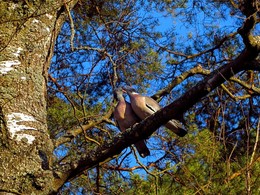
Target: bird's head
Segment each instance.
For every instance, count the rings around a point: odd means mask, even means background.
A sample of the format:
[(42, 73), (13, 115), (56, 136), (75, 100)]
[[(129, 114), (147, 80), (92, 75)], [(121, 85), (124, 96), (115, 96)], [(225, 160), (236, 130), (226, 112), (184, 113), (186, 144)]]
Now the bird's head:
[(137, 93), (134, 88), (133, 88), (129, 86), (124, 86), (123, 88), (124, 92), (128, 93), (129, 94)]
[(122, 88), (115, 88), (114, 91), (114, 97), (117, 101), (121, 99), (122, 97), (123, 99), (123, 95), (124, 91)]

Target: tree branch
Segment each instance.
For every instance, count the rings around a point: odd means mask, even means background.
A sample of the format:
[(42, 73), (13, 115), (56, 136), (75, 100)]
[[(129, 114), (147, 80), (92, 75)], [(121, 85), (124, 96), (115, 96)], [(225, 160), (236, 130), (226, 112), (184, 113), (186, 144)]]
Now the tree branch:
[(255, 93), (259, 95), (260, 95), (260, 88), (258, 88), (253, 85), (251, 85), (235, 77), (231, 77), (230, 80), (237, 83), (243, 87), (248, 90), (250, 90)]
[(156, 100), (157, 100), (161, 98), (161, 97), (170, 93), (174, 87), (181, 83), (182, 82), (186, 79), (197, 74), (206, 75), (210, 74), (210, 71), (205, 69), (203, 69), (201, 65), (199, 65), (191, 69), (190, 70), (183, 73), (179, 76), (174, 79), (168, 86), (163, 89), (159, 90), (159, 91), (151, 97)]
[(247, 171), (245, 170), (248, 170), (248, 168), (251, 168), (258, 162), (260, 161), (260, 156), (256, 158), (253, 162), (249, 164), (249, 167), (247, 166), (243, 167), (240, 171), (233, 173), (232, 175), (225, 179), (225, 182), (228, 182), (241, 175), (241, 174), (245, 174), (243, 173)]
[(257, 1), (253, 0), (249, 0), (247, 1), (242, 1), (244, 2), (240, 5), (240, 9), (243, 14), (247, 17), (243, 25), (238, 31), (238, 32), (241, 36), (245, 45), (248, 49), (251, 48), (255, 48), (259, 50), (260, 46), (259, 42), (259, 36), (253, 36), (251, 33), (257, 22), (257, 14), (259, 11), (257, 6)]
[(62, 144), (69, 142), (73, 139), (78, 135), (89, 129), (94, 127), (99, 124), (105, 121), (106, 122), (108, 121), (112, 114), (114, 109), (114, 107), (111, 107), (107, 113), (99, 119), (94, 121), (89, 121), (89, 123), (85, 125), (81, 125), (81, 127), (79, 128), (73, 129), (67, 132), (66, 135), (63, 136), (58, 138), (55, 142), (55, 147), (57, 147)]
[(243, 100), (248, 98), (252, 96), (248, 94), (247, 94), (240, 96), (236, 96), (232, 94), (224, 84), (221, 84), (222, 89), (233, 99), (236, 101), (239, 100)]
[(70, 28), (71, 32), (70, 41), (71, 50), (74, 51), (74, 41), (75, 31), (73, 19), (71, 15), (70, 10), (66, 2), (64, 1), (66, 0), (63, 0), (64, 6), (65, 7), (69, 18), (70, 24)]
[(194, 54), (190, 55), (186, 55), (182, 53), (173, 51), (161, 46), (158, 47), (160, 47), (164, 50), (171, 54), (173, 54), (179, 56), (184, 57), (184, 59), (178, 62), (174, 63), (175, 64), (180, 64), (187, 60), (195, 58), (204, 54), (212, 52), (217, 49), (221, 47), (225, 42), (234, 37), (239, 33), (237, 32), (233, 32), (235, 33), (231, 33), (227, 35), (220, 40), (218, 42), (215, 46), (207, 50)]

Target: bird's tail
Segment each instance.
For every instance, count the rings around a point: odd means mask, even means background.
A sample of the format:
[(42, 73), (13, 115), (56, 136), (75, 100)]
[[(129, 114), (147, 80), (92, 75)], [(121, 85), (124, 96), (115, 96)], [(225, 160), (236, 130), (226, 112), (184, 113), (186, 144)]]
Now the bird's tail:
[(184, 127), (180, 121), (173, 119), (169, 121), (168, 121), (165, 126), (167, 128), (172, 131), (176, 134), (181, 137), (185, 136), (187, 134), (187, 130)]
[(150, 152), (144, 141), (145, 140), (142, 140), (134, 144), (140, 156), (143, 158), (151, 154), (150, 153)]

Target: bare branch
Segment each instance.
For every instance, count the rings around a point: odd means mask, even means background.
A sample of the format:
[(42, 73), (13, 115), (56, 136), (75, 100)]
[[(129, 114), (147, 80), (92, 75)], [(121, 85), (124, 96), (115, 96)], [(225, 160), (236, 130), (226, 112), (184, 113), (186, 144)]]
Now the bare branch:
[(248, 49), (251, 48), (255, 48), (258, 50), (260, 49), (259, 38), (258, 38), (259, 36), (254, 37), (251, 33), (257, 22), (257, 12), (259, 12), (256, 1), (252, 0), (247, 0), (249, 1), (242, 1), (244, 2), (240, 5), (240, 9), (243, 14), (247, 17), (243, 25), (238, 31), (238, 32), (241, 36), (245, 45)]
[(133, 149), (134, 151), (134, 155), (137, 162), (146, 172), (148, 174), (152, 176), (152, 178), (153, 176), (155, 180), (154, 185), (155, 183), (155, 189), (156, 195), (158, 194), (158, 174), (154, 174), (153, 172), (149, 171), (147, 167), (141, 163), (136, 153), (136, 151), (137, 150)]
[(73, 49), (78, 50), (89, 50), (96, 51), (102, 53), (106, 52), (105, 51), (105, 49), (101, 48), (96, 48), (88, 46), (81, 46)]
[[(114, 107), (111, 107), (107, 113), (103, 116), (99, 117), (101, 118), (95, 121), (88, 121), (90, 122), (86, 125), (81, 125), (81, 127), (79, 128), (73, 129), (67, 132), (66, 135), (63, 136), (59, 138), (55, 141), (55, 147), (57, 147), (62, 144), (69, 142), (73, 139), (78, 135), (89, 129), (90, 129), (103, 122), (104, 122), (108, 121), (111, 116), (113, 112)], [(111, 122), (110, 120), (109, 122)]]
[[(133, 172), (135, 170), (139, 169), (143, 169), (143, 166), (138, 165), (140, 166), (126, 167), (114, 166), (105, 164), (101, 166), (103, 167), (102, 168), (109, 170), (115, 170), (120, 171)], [(157, 166), (153, 163), (151, 163), (151, 164), (147, 166), (147, 168), (154, 167), (155, 167)]]
[[(80, 121), (76, 115), (76, 112), (77, 110), (75, 101), (73, 101), (73, 98), (69, 97), (71, 96), (67, 94), (59, 84), (56, 79), (55, 79), (49, 74), (48, 76), (49, 78), (55, 85), (58, 89), (65, 97), (70, 103), (72, 106), (74, 114), (74, 116), (76, 119), (80, 128), (76, 130), (84, 133), (85, 137), (86, 140), (96, 143), (98, 145), (100, 145), (100, 143), (93, 139), (89, 137), (85, 134), (85, 130), (83, 130), (87, 127), (83, 125), (81, 125)], [(61, 144), (69, 141), (76, 136), (70, 136), (74, 134), (71, 134), (70, 133), (57, 140), (55, 145), (57, 146)], [(79, 130), (80, 129), (82, 130)]]
[(230, 2), (234, 8), (238, 9), (238, 5), (232, 0), (230, 0)]
[(199, 65), (183, 73), (179, 76), (175, 78), (174, 79), (168, 86), (163, 89), (159, 90), (159, 91), (151, 97), (156, 100), (157, 100), (161, 98), (161, 97), (166, 95), (170, 93), (173, 88), (182, 82), (186, 79), (197, 74), (206, 75), (210, 74), (210, 71), (205, 69), (203, 69), (201, 65)]
[(246, 94), (242, 96), (236, 96), (231, 93), (224, 84), (221, 84), (222, 89), (233, 99), (236, 101), (239, 100), (243, 100), (248, 98), (252, 96), (248, 94)]
[(66, 0), (63, 0), (64, 4), (65, 7), (70, 21), (70, 27), (71, 31), (70, 42), (71, 50), (74, 51), (74, 38), (75, 32), (74, 23), (71, 15), (70, 12), (69, 8), (66, 2), (64, 1)]
[(225, 182), (228, 182), (234, 179), (242, 174), (244, 174), (247, 170), (248, 169), (252, 167), (253, 167), (254, 164), (260, 161), (260, 157), (259, 157), (251, 163), (250, 162), (249, 166), (246, 166), (241, 169), (241, 170), (234, 173), (232, 175), (225, 179)]
[(260, 95), (260, 88), (258, 88), (253, 85), (251, 85), (235, 77), (231, 77), (230, 80), (239, 84), (246, 89), (252, 91), (257, 94)]
[(189, 59), (192, 59), (207, 53), (213, 52), (215, 50), (219, 48), (228, 40), (234, 37), (239, 33), (235, 32), (233, 33), (231, 33), (220, 40), (219, 41), (217, 45), (207, 50), (194, 54), (190, 55), (186, 55), (182, 53), (173, 51), (161, 46), (160, 47), (164, 50), (171, 54), (172, 54), (183, 57), (185, 58), (182, 61), (174, 63), (176, 64), (179, 64), (184, 62), (185, 61)]
[(256, 130), (256, 138), (253, 150), (251, 157), (251, 159), (249, 165), (251, 165), (253, 163), (256, 152), (259, 139), (260, 125), (260, 116), (258, 119), (258, 124)]

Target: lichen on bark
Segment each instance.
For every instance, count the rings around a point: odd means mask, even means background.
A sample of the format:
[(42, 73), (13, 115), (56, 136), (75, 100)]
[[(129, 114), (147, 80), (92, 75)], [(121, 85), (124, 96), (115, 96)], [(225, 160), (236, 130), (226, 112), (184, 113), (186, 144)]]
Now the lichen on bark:
[(46, 117), (46, 83), (45, 72), (48, 67), (47, 58), (51, 56), (53, 40), (55, 40), (54, 28), (58, 28), (62, 22), (56, 21), (56, 13), (63, 4), (58, 1), (45, 1), (35, 0), (33, 1), (1, 1), (0, 4), (0, 68), (0, 82), (0, 113), (1, 129), (0, 133), (1, 137), (0, 141), (0, 193), (27, 194), (48, 194), (54, 191), (53, 182), (55, 179), (52, 169), (53, 142), (48, 135)]

